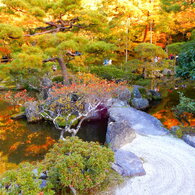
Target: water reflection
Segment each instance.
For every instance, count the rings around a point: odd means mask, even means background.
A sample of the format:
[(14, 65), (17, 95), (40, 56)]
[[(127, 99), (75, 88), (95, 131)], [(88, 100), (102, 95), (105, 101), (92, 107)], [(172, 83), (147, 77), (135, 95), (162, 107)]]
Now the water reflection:
[[(11, 115), (18, 112), (18, 108), (13, 107), (4, 102), (0, 102), (0, 163), (0, 174), (9, 169), (17, 167), (18, 164), (25, 161), (31, 162), (43, 159), (44, 155), (53, 144), (59, 139), (60, 133), (53, 125), (52, 123), (42, 121), (39, 123), (34, 124), (32, 123), (28, 123), (24, 120), (14, 120), (10, 119)], [(102, 119), (104, 120), (98, 121), (84, 122), (79, 132), (78, 131), (78, 136), (82, 139), (86, 141), (98, 141), (104, 145), (107, 126), (107, 119)], [(68, 133), (67, 136), (71, 136)]]
[(44, 155), (48, 150), (56, 141), (59, 137), (59, 133), (52, 125), (47, 123), (37, 124), (28, 124), (23, 120), (18, 121), (10, 119), (10, 115), (17, 111), (17, 109), (13, 109), (13, 107), (1, 101), (0, 106), (1, 109), (0, 112), (0, 162), (1, 168), (0, 173), (4, 172), (6, 169), (13, 168), (19, 163), (25, 161), (31, 161), (38, 160), (42, 159)]
[[(155, 86), (158, 86), (161, 94), (163, 98), (158, 104), (152, 107), (149, 111), (150, 115), (151, 114), (160, 120), (167, 128), (171, 128), (173, 126), (181, 125), (181, 123), (176, 119), (172, 109), (175, 106), (179, 103), (179, 96), (178, 92), (182, 92), (187, 97), (194, 99), (195, 95), (194, 81), (189, 82), (189, 81), (183, 82), (185, 81), (174, 80), (165, 78), (165, 80), (156, 80)], [(190, 126), (195, 126), (195, 120), (191, 114), (187, 114), (187, 117), (190, 123)], [(189, 125), (185, 123), (185, 126)]]

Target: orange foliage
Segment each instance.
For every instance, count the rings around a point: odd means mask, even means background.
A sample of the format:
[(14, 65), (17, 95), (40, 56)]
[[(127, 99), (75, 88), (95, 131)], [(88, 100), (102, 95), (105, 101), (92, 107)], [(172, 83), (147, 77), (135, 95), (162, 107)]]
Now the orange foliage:
[(85, 99), (103, 99), (101, 100), (105, 99), (105, 100), (112, 97), (113, 96), (117, 95), (118, 89), (122, 89), (126, 87), (125, 86), (124, 83), (116, 84), (116, 83), (111, 81), (101, 80), (95, 77), (94, 77), (90, 74), (87, 75), (90, 77), (81, 77), (80, 83), (74, 83), (70, 85), (67, 86), (57, 85), (52, 88), (52, 93), (51, 91), (52, 96), (63, 96), (61, 97), (68, 95), (72, 93), (77, 93), (81, 95), (81, 96), (84, 95)]
[(6, 55), (6, 56), (10, 54), (12, 52), (10, 50), (4, 47), (0, 47), (0, 54), (5, 55)]

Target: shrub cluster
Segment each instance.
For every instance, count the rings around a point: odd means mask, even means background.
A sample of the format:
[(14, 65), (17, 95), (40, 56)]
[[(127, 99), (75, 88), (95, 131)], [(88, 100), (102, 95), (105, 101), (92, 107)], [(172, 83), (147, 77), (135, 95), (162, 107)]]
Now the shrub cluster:
[(130, 71), (126, 72), (113, 66), (92, 66), (90, 72), (94, 74), (95, 74), (100, 77), (104, 79), (111, 80), (122, 80), (129, 81), (129, 82), (135, 79), (136, 79), (136, 75), (134, 74)]
[[(58, 191), (68, 187), (73, 188), (79, 191), (87, 190), (95, 187), (101, 184), (106, 178), (109, 174), (111, 169), (110, 168), (111, 162), (114, 162), (114, 157), (113, 152), (109, 149), (94, 142), (85, 142), (80, 139), (76, 137), (69, 137), (64, 140), (59, 141), (58, 143), (54, 144), (53, 148), (47, 153), (43, 161), (36, 166), (28, 164), (21, 165), (17, 170), (8, 171), (2, 176), (0, 184), (0, 194), (17, 194), (21, 193), (24, 195), (32, 195), (36, 194), (41, 191), (48, 195), (53, 194)], [(41, 186), (41, 181), (38, 175), (47, 170), (47, 184), (43, 189)], [(33, 169), (35, 170), (38, 166), (38, 174), (34, 173)]]

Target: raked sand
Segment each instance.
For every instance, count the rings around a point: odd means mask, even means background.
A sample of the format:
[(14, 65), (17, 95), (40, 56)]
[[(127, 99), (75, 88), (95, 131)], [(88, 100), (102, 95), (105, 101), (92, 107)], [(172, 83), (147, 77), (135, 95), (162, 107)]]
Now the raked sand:
[(144, 167), (146, 172), (146, 176), (136, 177), (127, 180), (122, 186), (117, 187), (115, 195), (195, 195), (195, 148), (191, 147), (181, 140), (173, 137), (169, 135), (165, 136), (145, 136), (137, 135), (137, 138), (131, 143), (124, 146), (123, 149), (130, 151), (134, 153), (139, 157), (144, 160)]

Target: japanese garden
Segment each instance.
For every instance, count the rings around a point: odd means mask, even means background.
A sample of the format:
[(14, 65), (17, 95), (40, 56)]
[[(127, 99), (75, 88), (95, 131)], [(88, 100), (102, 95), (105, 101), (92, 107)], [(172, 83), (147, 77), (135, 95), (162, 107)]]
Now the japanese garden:
[(195, 18), (195, 0), (0, 0), (0, 194), (7, 195), (115, 195), (189, 195), (195, 194)]

